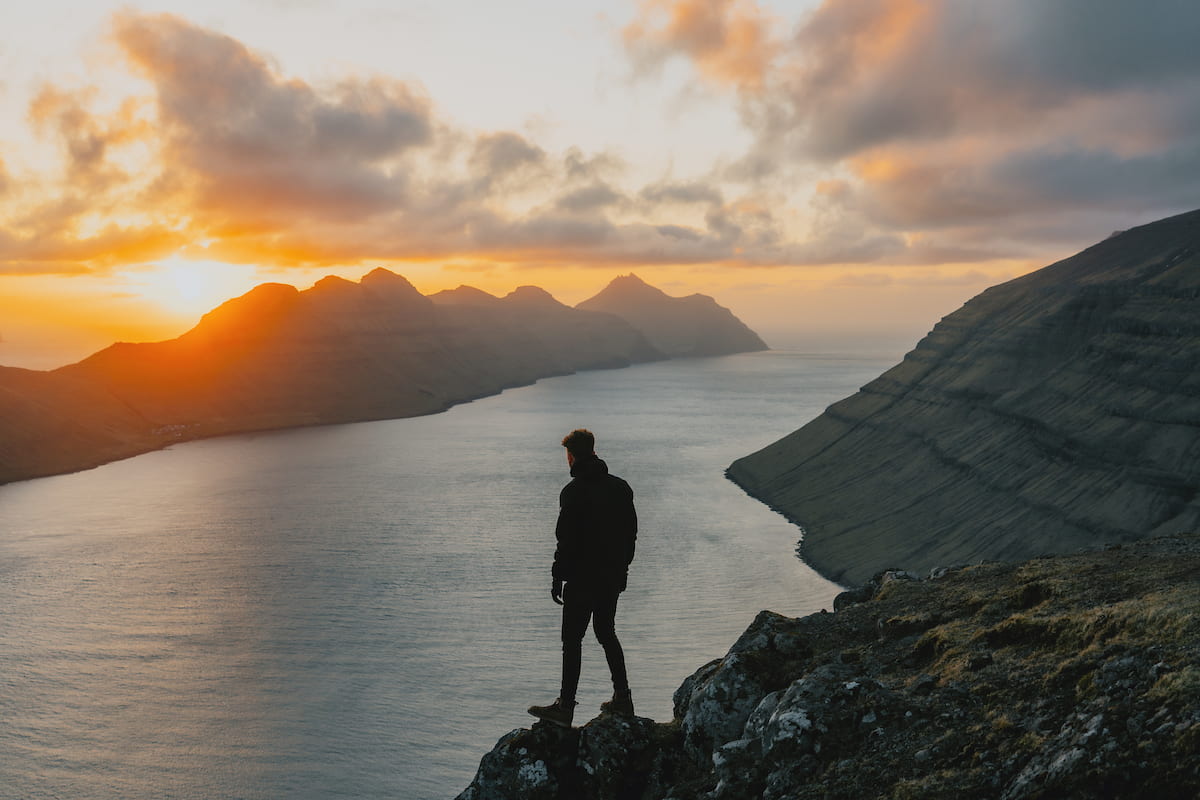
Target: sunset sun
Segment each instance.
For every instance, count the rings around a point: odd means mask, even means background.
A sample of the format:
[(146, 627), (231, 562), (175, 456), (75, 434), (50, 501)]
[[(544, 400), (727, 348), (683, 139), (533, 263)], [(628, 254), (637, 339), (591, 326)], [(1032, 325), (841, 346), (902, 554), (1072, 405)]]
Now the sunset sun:
[(219, 262), (191, 260), (176, 255), (158, 262), (144, 271), (123, 273), (133, 292), (166, 313), (175, 315), (199, 317), (221, 303), (250, 289), (258, 282), (255, 270), (243, 266), (231, 265)]

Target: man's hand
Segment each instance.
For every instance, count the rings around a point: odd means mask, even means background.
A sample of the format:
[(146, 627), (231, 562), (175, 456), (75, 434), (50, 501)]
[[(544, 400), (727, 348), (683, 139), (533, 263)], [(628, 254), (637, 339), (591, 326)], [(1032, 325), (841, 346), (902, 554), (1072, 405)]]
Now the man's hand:
[(553, 580), (551, 592), (551, 597), (556, 604), (563, 605), (563, 581), (557, 578)]

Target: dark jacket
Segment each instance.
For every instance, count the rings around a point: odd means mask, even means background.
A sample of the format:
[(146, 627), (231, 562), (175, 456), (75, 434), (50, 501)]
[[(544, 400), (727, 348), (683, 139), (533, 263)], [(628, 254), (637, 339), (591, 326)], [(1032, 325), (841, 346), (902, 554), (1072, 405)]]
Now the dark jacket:
[(604, 461), (593, 455), (576, 459), (571, 471), (572, 479), (560, 492), (560, 509), (556, 529), (557, 546), (553, 566), (553, 578), (623, 591), (626, 587), (627, 569), (634, 557), (637, 529), (637, 521), (632, 489), (623, 479), (609, 473)]

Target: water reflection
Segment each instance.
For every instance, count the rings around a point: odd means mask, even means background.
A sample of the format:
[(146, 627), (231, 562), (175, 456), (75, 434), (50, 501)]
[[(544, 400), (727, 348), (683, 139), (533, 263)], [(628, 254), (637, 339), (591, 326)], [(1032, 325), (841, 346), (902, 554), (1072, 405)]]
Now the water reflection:
[[(21, 797), (448, 797), (466, 785), (480, 757), (506, 730), (529, 724), (524, 707), (554, 697), (559, 670), (558, 609), (547, 596), (557, 492), (568, 477), (558, 440), (579, 425), (598, 432), (598, 451), (635, 489), (643, 534), (617, 621), (640, 714), (669, 719), (672, 691), (691, 671), (726, 649), (762, 607), (799, 615), (827, 606), (836, 589), (791, 557), (796, 530), (722, 478), (727, 463), (797, 426), (880, 371), (882, 361), (821, 360), (792, 354), (763, 354), (669, 363), (550, 380), (430, 417), (255, 435), (192, 443), (81, 473), (0, 487), (0, 766), (9, 794)], [(585, 710), (608, 698), (607, 667), (589, 634), (579, 698)]]

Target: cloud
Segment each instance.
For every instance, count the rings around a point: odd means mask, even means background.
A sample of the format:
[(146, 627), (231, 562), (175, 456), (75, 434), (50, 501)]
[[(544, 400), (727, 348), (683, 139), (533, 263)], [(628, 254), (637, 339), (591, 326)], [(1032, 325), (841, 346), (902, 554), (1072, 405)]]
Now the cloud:
[(535, 166), (544, 163), (546, 155), (543, 150), (519, 135), (511, 132), (501, 132), (478, 137), (471, 160), (474, 167), (485, 174), (497, 176), (509, 173), (527, 166)]
[(1025, 0), (991, 4), (950, 0), (835, 0), (824, 4), (798, 27), (771, 83), (770, 108), (759, 119), (767, 135), (784, 137), (809, 157), (835, 159), (876, 147), (980, 134), (1039, 132), (1091, 102), (1107, 97), (1123, 103), (1129, 91), (1155, 91), (1170, 83), (1194, 81), (1200, 74), (1200, 63), (1186, 31), (1200, 24), (1200, 6), (1171, 0), (1147, 8), (1114, 0), (1065, 0), (1053, 3)]
[(95, 92), (89, 90), (69, 91), (47, 84), (42, 87), (30, 104), (29, 119), (38, 133), (56, 139), (65, 158), (64, 179), (69, 186), (83, 194), (96, 195), (126, 179), (122, 170), (112, 164), (109, 156), (113, 148), (145, 137), (148, 131), (136, 117), (137, 103), (132, 101), (125, 103), (119, 111), (107, 117), (99, 117), (91, 114), (86, 107)]
[(577, 189), (572, 190), (557, 199), (554, 204), (558, 210), (570, 212), (585, 212), (625, 203), (627, 198), (607, 184), (597, 182)]
[[(658, 65), (674, 55), (692, 63), (700, 79), (732, 91), (755, 143), (728, 174), (736, 180), (768, 183), (797, 166), (834, 175), (816, 194), (839, 188), (841, 215), (881, 231), (937, 234), (944, 249), (989, 256), (1022, 253), (1025, 242), (1047, 238), (1047, 214), (1061, 218), (1061, 240), (1077, 236), (1082, 227), (1097, 235), (1118, 213), (1131, 222), (1200, 206), (1200, 59), (1191, 32), (1200, 29), (1200, 5), (1182, 0), (1137, 5), (1117, 0), (1007, 0), (1004, 4), (950, 0), (827, 0), (795, 24), (790, 36), (767, 41), (753, 70), (718, 69), (722, 54), (740, 52), (745, 40), (735, 29), (771, 30), (769, 17), (752, 2), (678, 0), (642, 4), (642, 14), (624, 33), (633, 63)], [(1010, 229), (1006, 247), (996, 235), (985, 245), (973, 238), (985, 223)]]
[(641, 199), (651, 204), (699, 204), (718, 205), (723, 202), (722, 192), (719, 188), (709, 183), (698, 181), (691, 182), (661, 182), (649, 185), (643, 188), (639, 194)]
[(1145, 7), (1109, 0), (966, 2), (958, 0), (828, 0), (791, 24), (772, 17), (753, 0), (644, 0), (621, 36), (636, 69), (648, 76), (675, 57), (693, 65), (696, 78), (737, 107), (753, 145), (704, 174), (637, 182), (619, 153), (547, 148), (533, 137), (510, 131), (469, 131), (444, 118), (419, 84), (378, 75), (356, 75), (323, 85), (299, 80), (242, 42), (175, 16), (122, 12), (113, 17), (111, 37), (149, 94), (106, 105), (95, 89), (46, 85), (29, 106), (29, 124), (60, 151), (60, 169), (37, 176), (0, 161), (0, 272), (102, 271), (175, 253), (269, 267), (347, 265), (373, 260), (436, 259), (540, 264), (929, 265), (1027, 257), (1098, 239), (1110, 231), (1200, 204), (1200, 61), (1187, 35), (1200, 21), (1200, 6), (1168, 0)]
[(87, 236), (76, 236), (72, 228), (52, 232), (45, 235), (19, 235), (0, 229), (0, 274), (81, 274), (165, 257), (187, 244), (188, 238), (176, 231), (153, 225), (140, 227), (111, 224)]
[(405, 201), (404, 171), (395, 169), (410, 151), (431, 143), (434, 125), (430, 102), (409, 84), (385, 78), (349, 79), (322, 92), (302, 82), (283, 78), (261, 57), (229, 37), (197, 27), (171, 15), (146, 16), (124, 11), (114, 19), (114, 38), (134, 67), (154, 85), (163, 159), (186, 171), (188, 182), (179, 188), (194, 213), (209, 224), (229, 221), (240, 226), (278, 224), (280, 219), (354, 219), (392, 210)]
[(570, 147), (563, 158), (563, 168), (568, 179), (572, 181), (584, 181), (588, 182), (601, 181), (621, 174), (625, 169), (625, 164), (621, 158), (611, 153), (604, 152), (591, 155), (586, 154), (576, 147)]
[[(719, 184), (702, 179), (623, 187), (626, 167), (619, 155), (573, 148), (553, 155), (528, 137), (509, 131), (469, 132), (439, 118), (432, 100), (416, 85), (381, 76), (350, 77), (323, 87), (283, 75), (269, 59), (228, 36), (171, 15), (124, 11), (113, 17), (112, 38), (132, 70), (146, 81), (151, 96), (128, 98), (115, 113), (96, 112), (96, 90), (46, 87), (30, 107), (30, 123), (60, 140), (64, 172), (57, 189), (24, 210), (0, 206), (0, 269), (10, 272), (97, 271), (181, 252), (201, 259), (273, 266), (345, 265), (371, 260), (454, 258), (539, 263), (606, 264), (776, 263), (791, 257), (777, 218), (751, 197), (728, 201)], [(726, 51), (720, 73), (746, 81), (749, 65)], [(679, 35), (703, 38), (705, 20), (679, 18)], [(125, 167), (134, 144), (144, 153), (136, 169)], [(736, 23), (715, 33), (739, 36)]]
[(623, 35), (637, 68), (643, 72), (660, 68), (673, 53), (682, 52), (694, 61), (705, 76), (720, 83), (756, 89), (763, 85), (772, 55), (777, 46), (770, 34), (771, 22), (752, 0), (640, 0), (638, 17), (624, 28)]

